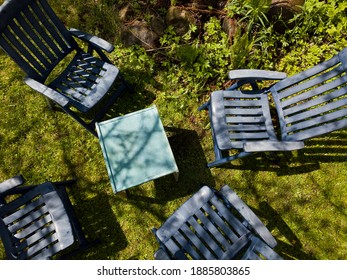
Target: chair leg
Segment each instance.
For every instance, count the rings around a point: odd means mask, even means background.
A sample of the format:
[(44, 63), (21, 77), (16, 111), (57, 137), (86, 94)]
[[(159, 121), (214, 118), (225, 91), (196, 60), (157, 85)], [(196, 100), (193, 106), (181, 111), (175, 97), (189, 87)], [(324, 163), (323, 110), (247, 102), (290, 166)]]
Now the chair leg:
[(204, 104), (199, 107), (198, 110), (199, 111), (209, 109), (210, 104), (210, 100), (208, 101)]
[(209, 162), (207, 165), (209, 168), (218, 166), (224, 164), (225, 164), (234, 160), (246, 157), (251, 155), (253, 153), (241, 152), (233, 156), (223, 157), (212, 162)]
[(69, 115), (76, 121), (80, 124), (86, 129), (90, 132), (96, 137), (97, 137), (97, 133), (96, 133), (94, 125), (96, 123), (91, 123), (89, 124), (84, 121), (75, 113), (68, 108), (62, 108), (66, 114), (67, 113)]

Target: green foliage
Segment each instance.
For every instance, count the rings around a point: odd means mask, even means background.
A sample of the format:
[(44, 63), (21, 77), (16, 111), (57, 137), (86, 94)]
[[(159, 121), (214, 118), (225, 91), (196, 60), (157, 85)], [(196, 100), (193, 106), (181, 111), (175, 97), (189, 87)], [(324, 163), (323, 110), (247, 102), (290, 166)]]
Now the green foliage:
[(232, 18), (235, 16), (240, 16), (239, 22), (246, 22), (247, 26), (247, 31), (250, 32), (254, 26), (259, 24), (263, 27), (267, 26), (268, 24), (267, 12), (268, 12), (271, 2), (271, 0), (248, 0), (244, 1), (238, 0), (230, 0), (226, 8), (228, 12), (228, 16)]
[(168, 81), (176, 81), (179, 77), (185, 86), (195, 87), (194, 92), (197, 90), (202, 91), (209, 90), (209, 88), (203, 88), (200, 86), (213, 82), (215, 86), (220, 86), (225, 79), (227, 71), (232, 68), (246, 67), (249, 60), (249, 54), (253, 45), (253, 40), (246, 34), (242, 34), (240, 29), (236, 34), (232, 44), (226, 33), (222, 29), (219, 18), (211, 17), (203, 27), (203, 34), (202, 38), (194, 36), (197, 27), (192, 25), (189, 32), (183, 36), (176, 35), (173, 28), (169, 27), (165, 35), (160, 40), (162, 46), (165, 50), (165, 57), (160, 60), (164, 69), (164, 73), (168, 73), (167, 75)]
[(167, 74), (168, 80), (177, 80), (173, 77), (181, 77), (185, 85), (204, 84), (211, 79), (217, 79), (222, 73), (220, 71), (231, 63), (230, 47), (227, 35), (221, 31), (220, 21), (215, 18), (211, 18), (204, 26), (204, 33), (203, 40), (193, 37), (197, 27), (191, 24), (190, 31), (184, 36), (180, 36), (176, 35), (173, 28), (169, 27), (166, 33), (160, 40), (162, 46), (165, 50), (165, 58), (160, 59), (162, 66)]
[(341, 38), (343, 38), (347, 28), (347, 3), (334, 0), (321, 1), (313, 0), (306, 0), (301, 13), (297, 13), (289, 23), (294, 25), (294, 27), (287, 29), (283, 37), (282, 42), (285, 48), (289, 44), (296, 44), (304, 41), (311, 40), (318, 44), (327, 40), (331, 43), (337, 41)]

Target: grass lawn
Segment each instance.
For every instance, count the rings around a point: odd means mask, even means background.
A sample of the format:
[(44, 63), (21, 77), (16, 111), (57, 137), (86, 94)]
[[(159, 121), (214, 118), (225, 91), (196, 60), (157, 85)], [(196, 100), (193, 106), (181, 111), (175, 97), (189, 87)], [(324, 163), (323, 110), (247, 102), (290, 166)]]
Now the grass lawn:
[[(79, 181), (69, 192), (79, 218), (89, 238), (101, 238), (101, 244), (77, 256), (78, 259), (153, 259), (153, 254), (158, 246), (151, 232), (152, 227), (159, 227), (166, 218), (204, 183), (218, 189), (227, 183), (247, 203), (267, 226), (278, 241), (277, 252), (286, 259), (347, 259), (347, 130), (342, 130), (306, 142), (306, 148), (296, 153), (279, 153), (280, 162), (275, 164), (266, 154), (258, 154), (217, 168), (207, 169), (206, 163), (213, 160), (213, 151), (207, 113), (197, 109), (208, 98), (208, 94), (189, 93), (190, 86), (177, 85), (148, 60), (144, 60), (120, 46), (116, 46), (116, 52), (109, 57), (123, 72), (127, 79), (135, 86), (136, 94), (126, 95), (119, 99), (108, 116), (110, 118), (148, 107), (155, 104), (159, 111), (162, 121), (168, 132), (170, 142), (180, 173), (178, 182), (170, 175), (129, 190), (129, 198), (122, 193), (113, 194), (98, 139), (63, 112), (49, 110), (43, 97), (26, 86), (23, 81), (24, 74), (7, 56), (4, 52), (0, 51), (0, 181), (21, 173), (30, 185), (48, 180), (55, 181), (75, 178)], [(0, 248), (0, 260), (6, 257), (1, 243)]]

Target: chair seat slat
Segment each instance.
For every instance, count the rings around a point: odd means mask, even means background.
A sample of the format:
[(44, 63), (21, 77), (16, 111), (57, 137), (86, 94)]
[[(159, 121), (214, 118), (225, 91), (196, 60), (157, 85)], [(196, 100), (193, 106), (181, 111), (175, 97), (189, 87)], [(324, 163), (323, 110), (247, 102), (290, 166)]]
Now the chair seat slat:
[(24, 238), (28, 236), (39, 229), (53, 222), (50, 215), (45, 215), (41, 217), (40, 218), (40, 219), (33, 220), (28, 224), (26, 224), (24, 228), (20, 228), (20, 231), (16, 231), (10, 230), (12, 232), (16, 232), (15, 234), (16, 238), (20, 239)]
[(251, 133), (241, 132), (239, 133), (229, 133), (229, 137), (230, 139), (239, 140), (245, 139), (243, 140), (259, 139), (257, 140), (264, 139), (269, 139), (268, 134), (267, 132), (257, 132)]
[(83, 68), (79, 68), (74, 66), (71, 69), (71, 71), (68, 76), (72, 75), (73, 77), (75, 76), (84, 78), (84, 79), (89, 81), (94, 84), (100, 79), (96, 74), (89, 71), (85, 71), (87, 70)]
[(62, 245), (59, 241), (58, 243), (48, 245), (50, 246), (48, 247), (47, 247), (40, 251), (40, 253), (36, 255), (30, 257), (31, 260), (38, 260), (47, 259), (51, 259), (51, 256), (53, 256), (60, 252), (67, 247)]
[(229, 132), (233, 131), (237, 132), (238, 131), (242, 132), (253, 131), (266, 131), (266, 126), (264, 125), (242, 124), (238, 124), (236, 125), (227, 125), (227, 128)]
[(208, 245), (208, 240), (206, 240), (207, 242), (201, 242), (201, 239), (195, 234), (197, 233), (193, 233), (191, 228), (186, 224), (184, 224), (181, 228), (181, 230), (188, 239), (190, 241), (184, 247), (187, 251), (189, 254), (192, 250), (197, 251), (202, 255), (204, 259), (213, 259), (215, 258), (213, 254), (211, 252), (208, 246), (209, 244)]
[(223, 248), (227, 248), (229, 246), (230, 242), (235, 242), (239, 237), (239, 235), (243, 235), (245, 233), (244, 231), (238, 232), (231, 228), (229, 225), (225, 224), (224, 220), (218, 215), (217, 215), (215, 211), (209, 209), (212, 209), (208, 206), (204, 204), (203, 208), (206, 212), (207, 210), (212, 222), (224, 236), (224, 238), (218, 240)]
[[(225, 239), (222, 235), (217, 229), (217, 228), (213, 226), (209, 220), (203, 214), (201, 215), (197, 215), (197, 218), (200, 219), (201, 224), (199, 224), (195, 218), (191, 217), (188, 221), (188, 222), (194, 229), (200, 237), (200, 239), (204, 241), (211, 250), (216, 255), (220, 257), (223, 253), (223, 251), (220, 246), (214, 239), (218, 240), (219, 238), (224, 239)], [(201, 213), (200, 211), (197, 213)]]
[(262, 116), (242, 117), (235, 117), (227, 116), (225, 117), (226, 123), (231, 124), (229, 123), (243, 124), (250, 123), (254, 124), (259, 123), (264, 124), (265, 120), (266, 119)]
[[(23, 239), (15, 244), (16, 250), (21, 251), (32, 246), (36, 243), (38, 243), (41, 241), (40, 240), (48, 238), (51, 235), (55, 233), (55, 229), (54, 225), (50, 224), (52, 225), (47, 225), (43, 228), (38, 230), (28, 237)], [(14, 236), (18, 238), (16, 235)], [(54, 239), (57, 240), (57, 238)]]
[[(187, 239), (183, 236), (181, 232), (177, 231), (173, 236), (173, 237), (179, 245), (180, 249), (180, 251), (185, 251), (191, 256), (196, 259), (200, 259), (201, 258), (200, 256), (194, 248), (192, 248), (192, 246)], [(172, 253), (175, 254), (176, 252), (176, 251)]]
[(67, 97), (72, 98), (70, 99), (75, 100), (79, 102), (83, 102), (84, 98), (85, 100), (85, 95), (80, 93), (78, 88), (71, 88), (65, 85), (61, 84), (56, 87)]
[(4, 217), (3, 220), (5, 224), (10, 224), (17, 220), (22, 216), (27, 214), (32, 211), (36, 208), (44, 204), (43, 198), (38, 196), (34, 201), (30, 201), (36, 197), (28, 197), (27, 200), (15, 200), (10, 204), (6, 207), (7, 217)]
[(41, 240), (41, 241), (34, 245), (30, 247), (26, 248), (25, 253), (28, 257), (29, 260), (31, 255), (40, 254), (40, 250), (41, 251), (57, 242), (57, 238), (56, 234), (54, 234), (49, 236), (48, 237)]
[(223, 202), (219, 200), (216, 196), (215, 196), (211, 198), (211, 201), (216, 208), (219, 213), (232, 227), (238, 234), (240, 236), (245, 234), (248, 232), (242, 224), (239, 219), (238, 219), (231, 213), (230, 209), (227, 208)]
[(224, 100), (224, 106), (227, 107), (246, 107), (253, 108), (251, 107), (260, 108), (262, 105), (262, 101), (260, 100), (252, 100), (254, 99), (246, 100), (240, 100), (236, 99), (234, 100)]
[(218, 243), (218, 247), (223, 250), (221, 251), (219, 250), (215, 252), (220, 258), (224, 252), (229, 245), (231, 243), (239, 238), (234, 231), (230, 230), (225, 231), (225, 228), (221, 228), (218, 226), (222, 223), (219, 223), (215, 222), (214, 218), (218, 218), (219, 219), (220, 217), (215, 216), (211, 219), (206, 217), (201, 211), (200, 211), (196, 213), (197, 216), (202, 222), (209, 232), (214, 238)]
[(8, 230), (13, 233), (17, 232), (17, 231), (22, 229), (29, 225), (34, 221), (42, 217), (43, 216), (47, 215), (48, 211), (47, 213), (48, 209), (46, 207), (42, 207), (37, 210), (32, 212), (31, 212), (29, 216), (25, 216), (17, 221), (13, 224), (8, 226)]
[(225, 114), (228, 115), (246, 115), (262, 115), (263, 113), (261, 109), (261, 108), (256, 107), (258, 108), (249, 108), (236, 109), (230, 109), (228, 108), (224, 110)]
[(223, 260), (230, 260), (235, 258), (240, 252), (242, 250), (250, 243), (250, 237), (249, 239), (250, 233), (248, 233), (243, 235), (240, 238), (232, 244), (221, 257), (220, 259)]
[(217, 91), (221, 98), (225, 99), (227, 102), (231, 97), (231, 99), (235, 98), (252, 99), (260, 99), (261, 97), (261, 92), (253, 91), (249, 91), (231, 90), (225, 90), (223, 91)]

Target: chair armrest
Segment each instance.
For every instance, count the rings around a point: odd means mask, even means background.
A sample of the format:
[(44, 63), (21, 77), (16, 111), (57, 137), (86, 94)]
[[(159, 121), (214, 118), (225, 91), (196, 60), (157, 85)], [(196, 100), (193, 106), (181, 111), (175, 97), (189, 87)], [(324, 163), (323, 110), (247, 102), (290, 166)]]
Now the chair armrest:
[(240, 197), (227, 185), (226, 185), (221, 188), (220, 193), (239, 213), (247, 222), (256, 233), (272, 248), (276, 246), (277, 242), (269, 231), (261, 221), (247, 205), (246, 203), (242, 201)]
[(280, 151), (289, 151), (298, 150), (304, 148), (304, 142), (300, 141), (251, 141), (253, 142), (249, 142), (245, 143), (243, 147), (245, 152), (261, 152)]
[(22, 175), (17, 175), (0, 183), (0, 196), (2, 196), (4, 195), (11, 190), (25, 183), (23, 182), (25, 181)]
[(102, 49), (109, 53), (110, 53), (114, 50), (114, 46), (110, 43), (105, 40), (94, 35), (89, 34), (74, 28), (72, 28), (68, 30), (72, 35), (84, 41), (89, 43), (94, 46)]
[(68, 105), (69, 101), (70, 100), (58, 92), (35, 80), (31, 78), (27, 77), (24, 80), (26, 84), (36, 91), (42, 94), (59, 105), (59, 106), (64, 107)]
[(154, 254), (154, 258), (157, 260), (171, 260), (170, 256), (169, 256), (165, 250), (165, 249), (160, 247)]
[(229, 71), (228, 75), (229, 79), (234, 80), (253, 80), (251, 81), (258, 80), (281, 80), (287, 77), (287, 74), (283, 72), (271, 71), (267, 70), (247, 69), (242, 69), (238, 70), (233, 70)]

